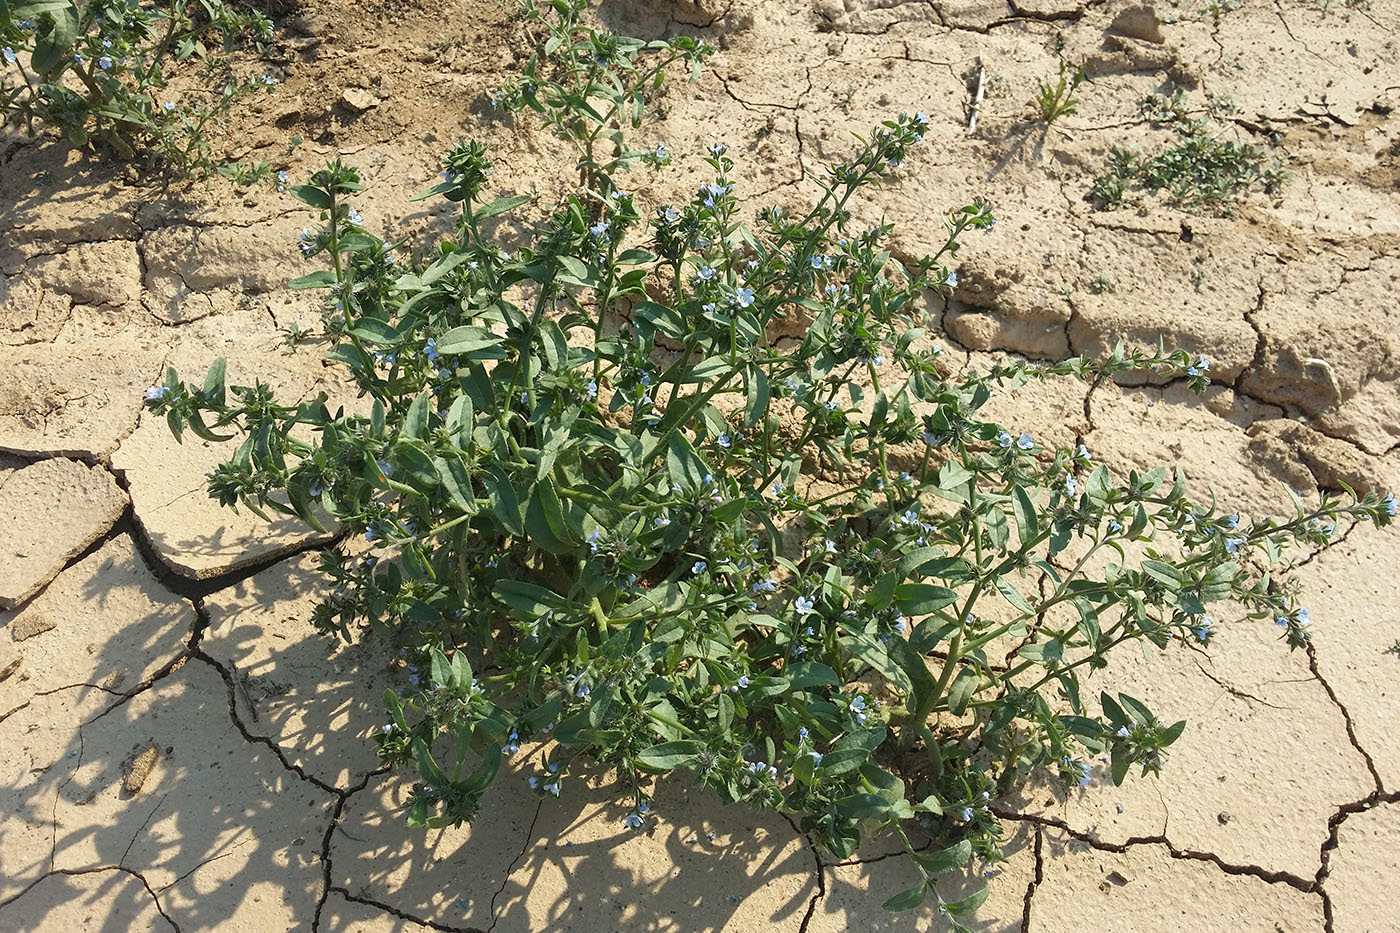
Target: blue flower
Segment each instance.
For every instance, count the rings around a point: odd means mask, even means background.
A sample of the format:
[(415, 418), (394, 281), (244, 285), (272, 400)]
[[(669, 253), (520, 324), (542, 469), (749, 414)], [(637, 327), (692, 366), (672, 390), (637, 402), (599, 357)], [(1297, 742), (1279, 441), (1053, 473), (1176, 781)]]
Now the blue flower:
[(1244, 538), (1226, 538), (1226, 549), (1227, 553), (1232, 554), (1237, 553), (1239, 547), (1248, 540)]
[(1013, 438), (1007, 431), (1001, 431), (998, 436), (997, 441), (999, 446), (1003, 448), (1010, 448), (1013, 443)]
[(732, 444), (732, 440), (728, 434), (722, 434), (717, 437), (716, 441), (719, 446), (723, 448), (730, 448)]
[(591, 689), (589, 685), (585, 683), (581, 683), (576, 687), (575, 692), (576, 696), (582, 698), (588, 697), (591, 692)]
[(1225, 517), (1225, 526), (1227, 530), (1234, 530), (1238, 527), (1239, 517), (1236, 513)]
[(112, 57), (104, 55), (97, 60), (98, 67), (104, 70), (108, 70), (112, 68), (114, 63)]
[(745, 688), (749, 687), (751, 683), (750, 678), (746, 675), (738, 677), (737, 685), (741, 688)]
[(363, 219), (360, 213), (356, 209), (352, 208), (347, 212), (347, 217), (351, 223), (358, 225), (362, 225)]
[(1380, 507), (1389, 517), (1395, 517), (1397, 513), (1397, 501), (1394, 492), (1388, 492), (1380, 501)]
[(1030, 450), (1034, 445), (1033, 439), (1031, 433), (1023, 433), (1016, 441), (1016, 446), (1022, 450)]
[(703, 265), (697, 273), (697, 278), (703, 281), (710, 281), (714, 279), (716, 273), (714, 269), (708, 265)]
[(964, 808), (963, 809), (961, 815), (963, 822), (971, 822), (973, 815), (973, 808), (969, 806)]
[(588, 384), (586, 391), (587, 392), (587, 396), (590, 400), (594, 400), (597, 398), (598, 390), (597, 382), (591, 380)]
[(717, 143), (707, 147), (711, 157), (718, 158), (724, 155), (727, 151), (727, 146), (723, 143)]
[(610, 224), (606, 221), (600, 220), (589, 227), (590, 234), (596, 238), (602, 239), (607, 235), (610, 230)]
[(1077, 491), (1078, 481), (1072, 474), (1065, 477), (1064, 490), (1067, 497), (1074, 497)]
[(1300, 626), (1309, 626), (1311, 621), (1309, 609), (1301, 608), (1296, 613), (1296, 617), (1297, 621)]
[(747, 308), (751, 306), (754, 300), (754, 289), (746, 287), (741, 287), (736, 290), (735, 299), (735, 303), (742, 308)]
[(804, 615), (813, 611), (814, 604), (813, 600), (805, 596), (798, 596), (794, 602), (794, 607), (799, 613)]
[(168, 397), (171, 391), (168, 386), (153, 386), (145, 390), (144, 395), (144, 400), (149, 403), (160, 401)]
[(13, 64), (17, 61), (17, 56), (12, 48), (7, 46), (0, 50), (0, 54), (8, 64)]
[(809, 752), (813, 760), (813, 768), (820, 768), (824, 755), (814, 750), (813, 750)]
[(956, 272), (949, 272), (946, 277), (944, 283), (949, 288), (956, 288), (958, 284), (958, 278)]
[(697, 560), (692, 566), (691, 570), (693, 574), (698, 575), (704, 572), (707, 568), (707, 562), (703, 560)]
[(279, 192), (283, 190), (288, 182), (288, 174), (286, 170), (280, 170), (276, 173), (277, 185), (277, 189)]
[(640, 828), (643, 824), (643, 819), (637, 812), (630, 812), (623, 819), (625, 826), (630, 829)]
[(176, 108), (176, 104), (170, 101), (165, 101), (162, 105), (163, 110), (167, 112), (173, 112)]
[(658, 210), (657, 215), (663, 226), (668, 226), (677, 222), (680, 217), (673, 208), (669, 206), (664, 206)]
[(669, 158), (669, 151), (664, 143), (658, 143), (654, 151), (654, 157), (659, 161), (663, 161)]

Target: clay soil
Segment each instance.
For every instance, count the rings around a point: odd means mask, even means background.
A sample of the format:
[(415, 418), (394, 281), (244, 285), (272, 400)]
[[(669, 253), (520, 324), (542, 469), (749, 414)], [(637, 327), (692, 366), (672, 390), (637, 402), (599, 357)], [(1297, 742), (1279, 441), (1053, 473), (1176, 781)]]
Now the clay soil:
[[(271, 381), (284, 397), (342, 389), (316, 341), (285, 348), (288, 327), (317, 328), (316, 302), (284, 284), (307, 271), (294, 244), (313, 216), (267, 186), (165, 186), (110, 160), (11, 135), (0, 137), (0, 893), (0, 930), (765, 930), (945, 930), (930, 911), (885, 916), (878, 903), (910, 882), (913, 869), (878, 844), (847, 863), (823, 858), (782, 819), (724, 807), (678, 778), (658, 786), (666, 818), (645, 834), (628, 831), (606, 790), (577, 782), (563, 800), (540, 802), (526, 787), (531, 755), (519, 754), (471, 828), (423, 833), (402, 826), (400, 780), (380, 772), (366, 736), (383, 720), (378, 696), (399, 677), (375, 644), (335, 645), (316, 636), (307, 621), (320, 591), (311, 532), (222, 510), (205, 496), (203, 474), (228, 452), (141, 417), (141, 393), (171, 366), (193, 379), (222, 354), (234, 382)], [(1287, 508), (1286, 484), (1310, 499), (1343, 483), (1381, 491), (1400, 486), (1400, 6), (1387, 0), (1239, 0), (1212, 16), (1199, 0), (930, 0), (603, 0), (595, 16), (625, 35), (704, 35), (721, 49), (695, 84), (676, 83), (638, 142), (666, 141), (678, 165), (628, 179), (645, 206), (701, 183), (703, 146), (727, 141), (748, 209), (810, 204), (825, 163), (851, 154), (853, 133), (904, 110), (927, 112), (932, 128), (901, 174), (857, 210), (858, 219), (895, 221), (899, 250), (920, 254), (941, 244), (941, 213), (984, 196), (1001, 222), (966, 242), (939, 339), (958, 362), (1102, 352), (1117, 340), (1182, 346), (1211, 358), (1213, 386), (1199, 399), (1175, 385), (1043, 385), (996, 401), (994, 418), (1057, 444), (1081, 441), (1118, 472), (1176, 461), (1228, 509), (1257, 514)], [(1315, 647), (1290, 654), (1272, 625), (1225, 617), (1211, 648), (1120, 658), (1094, 686), (1133, 688), (1165, 719), (1191, 720), (1160, 780), (1106, 781), (1067, 797), (1039, 785), (1003, 808), (1008, 852), (975, 929), (1378, 933), (1400, 929), (1400, 653), (1400, 528), (1347, 527), (1333, 549), (1295, 557), (1314, 620)], [(497, 165), (493, 195), (538, 190), (540, 212), (562, 188), (569, 152), (529, 120), (500, 120), (485, 99), (523, 62), (530, 48), (511, 7), (481, 0), (311, 0), (275, 11), (279, 38), (258, 67), (281, 85), (234, 113), (218, 143), (227, 157), (305, 175), (337, 155), (363, 170), (365, 223), (425, 249), (447, 222), (434, 202), (409, 202), (439, 172), (438, 157), (463, 135), (487, 141)], [(1293, 175), (1276, 193), (1250, 192), (1230, 214), (1182, 211), (1150, 197), (1117, 211), (1096, 210), (1088, 192), (1115, 144), (1156, 152), (1174, 139), (1138, 110), (1170, 80), (1216, 136), (1265, 146)], [(1032, 119), (1035, 81), (1056, 74), (1060, 58), (1087, 66), (1078, 111), (1048, 128)], [(979, 77), (984, 87), (976, 132), (967, 129)]]

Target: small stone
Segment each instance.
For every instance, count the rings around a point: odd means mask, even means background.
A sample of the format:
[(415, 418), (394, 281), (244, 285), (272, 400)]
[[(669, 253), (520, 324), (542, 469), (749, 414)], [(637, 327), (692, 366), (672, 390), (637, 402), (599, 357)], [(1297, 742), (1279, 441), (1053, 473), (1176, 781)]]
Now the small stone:
[(345, 108), (356, 114), (363, 113), (378, 106), (380, 101), (376, 95), (366, 90), (358, 88), (348, 88), (342, 96), (340, 102)]
[(23, 641), (51, 630), (57, 627), (57, 623), (49, 614), (38, 612), (30, 612), (21, 615), (15, 620), (11, 627), (13, 639), (17, 642)]
[(159, 748), (153, 740), (137, 747), (123, 764), (124, 775), (122, 785), (125, 792), (131, 796), (139, 793), (147, 780), (159, 756)]

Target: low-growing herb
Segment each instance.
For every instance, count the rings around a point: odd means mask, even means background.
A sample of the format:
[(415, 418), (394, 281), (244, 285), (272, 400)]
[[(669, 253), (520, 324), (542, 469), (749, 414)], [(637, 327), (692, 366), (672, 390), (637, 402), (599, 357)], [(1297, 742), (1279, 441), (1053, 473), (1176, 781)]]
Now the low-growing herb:
[(457, 231), (416, 264), (363, 226), (352, 206), (360, 176), (337, 161), (289, 191), (322, 215), (300, 247), (329, 265), (294, 284), (325, 289), (336, 344), (329, 354), (365, 396), (352, 412), (321, 397), (286, 405), (263, 384), (227, 386), (222, 360), (199, 386), (168, 377), (146, 393), (149, 410), (206, 439), (244, 436), (234, 456), (209, 475), (210, 494), (226, 505), (343, 526), (359, 540), (323, 553), (332, 593), (313, 613), (318, 629), (352, 639), (367, 628), (388, 629), (402, 644), (409, 682), (385, 694), (386, 720), (372, 736), (384, 762), (415, 774), (405, 813), (412, 826), (444, 826), (474, 819), (504, 760), (530, 741), (548, 743), (529, 785), (541, 796), (563, 796), (583, 764), (615, 768), (630, 829), (655, 820), (654, 776), (684, 770), (725, 801), (784, 813), (830, 853), (846, 858), (873, 835), (894, 834), (910, 852), (914, 885), (884, 904), (897, 911), (932, 901), (957, 923), (986, 897), (945, 898), (937, 879), (972, 862), (996, 863), (1003, 833), (992, 804), (1032, 776), (1082, 786), (1102, 755), (1111, 781), (1157, 772), (1186, 723), (1161, 721), (1134, 695), (1087, 692), (1088, 678), (1122, 644), (1211, 643), (1211, 604), (1225, 601), (1277, 626), (1289, 646), (1306, 645), (1310, 620), (1289, 582), (1268, 572), (1289, 545), (1323, 546), (1341, 517), (1391, 521), (1394, 496), (1345, 502), (1331, 495), (1282, 519), (1225, 514), (1190, 496), (1180, 470), (1113, 472), (1081, 446), (1061, 448), (980, 415), (994, 393), (1046, 378), (1106, 379), (1132, 370), (1207, 386), (1210, 361), (1181, 352), (1116, 350), (1104, 360), (1006, 364), (954, 374), (934, 341), (935, 295), (953, 284), (961, 240), (996, 223), (986, 203), (953, 209), (938, 253), (906, 264), (892, 256), (889, 225), (861, 228), (850, 219), (857, 193), (888, 178), (929, 127), (921, 113), (882, 122), (822, 178), (822, 195), (801, 215), (770, 207), (746, 221), (726, 147), (714, 144), (703, 158), (709, 177), (688, 199), (643, 211), (616, 175), (630, 165), (664, 166), (673, 156), (663, 143), (632, 150), (621, 127), (641, 123), (647, 92), (665, 79), (657, 61), (700, 65), (710, 50), (692, 39), (640, 44), (581, 26), (581, 3), (554, 0), (550, 17), (526, 3), (526, 18), (546, 35), (524, 78), (495, 95), (501, 107), (534, 109), (579, 147), (579, 184), (524, 242), (500, 243), (483, 231), (483, 220), (528, 208), (525, 196), (482, 201), (491, 164), (484, 146), (464, 141), (446, 155), (442, 182), (423, 194), (459, 205)]

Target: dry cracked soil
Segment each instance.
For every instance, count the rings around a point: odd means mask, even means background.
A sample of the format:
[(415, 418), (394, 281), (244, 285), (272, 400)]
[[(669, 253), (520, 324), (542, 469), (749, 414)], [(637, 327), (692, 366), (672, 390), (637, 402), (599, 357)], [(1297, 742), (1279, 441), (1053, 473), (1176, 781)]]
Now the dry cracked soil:
[[(288, 350), (286, 330), (315, 324), (319, 307), (285, 283), (304, 272), (295, 237), (315, 217), (269, 187), (159, 186), (113, 162), (8, 132), (0, 138), (0, 930), (503, 930), (941, 930), (945, 920), (929, 912), (883, 915), (878, 903), (909, 883), (910, 865), (879, 847), (843, 863), (819, 855), (784, 819), (723, 807), (677, 778), (657, 788), (667, 818), (647, 833), (628, 832), (601, 782), (544, 805), (524, 787), (529, 761), (516, 761), (473, 826), (425, 833), (402, 826), (403, 784), (381, 771), (366, 736), (383, 717), (377, 696), (398, 677), (375, 644), (335, 645), (316, 636), (307, 621), (320, 591), (313, 553), (326, 536), (220, 509), (204, 493), (204, 473), (229, 452), (142, 418), (141, 392), (171, 366), (191, 376), (225, 355), (239, 380), (266, 379), (284, 396), (345, 391), (314, 341)], [(591, 15), (624, 35), (703, 35), (721, 49), (695, 84), (675, 84), (648, 130), (678, 155), (667, 181), (639, 172), (632, 181), (643, 206), (700, 183), (704, 145), (728, 142), (747, 208), (810, 204), (825, 163), (852, 152), (851, 134), (906, 109), (929, 114), (926, 143), (857, 216), (897, 222), (897, 248), (912, 255), (938, 248), (943, 212), (984, 196), (1001, 221), (960, 253), (959, 284), (939, 314), (949, 355), (976, 364), (1004, 353), (1045, 359), (1162, 339), (1211, 358), (1212, 387), (1199, 399), (1177, 385), (1045, 385), (997, 400), (993, 417), (1060, 443), (1082, 442), (1117, 472), (1175, 461), (1230, 509), (1259, 514), (1287, 507), (1285, 484), (1310, 499), (1345, 482), (1361, 490), (1400, 487), (1400, 3), (1379, 0), (1151, 0), (603, 0)], [(1267, 625), (1226, 618), (1211, 648), (1118, 659), (1100, 684), (1134, 684), (1165, 718), (1191, 720), (1162, 777), (1114, 787), (1102, 775), (1070, 797), (1036, 785), (1002, 808), (1008, 851), (974, 929), (1380, 933), (1400, 928), (1400, 529), (1346, 528), (1335, 547), (1297, 560), (1316, 623), (1313, 647), (1290, 654)], [(440, 154), (461, 135), (486, 140), (497, 164), (493, 193), (559, 193), (564, 145), (529, 122), (497, 119), (485, 99), (529, 54), (512, 9), (482, 0), (275, 3), (278, 36), (259, 67), (280, 79), (277, 91), (235, 111), (218, 143), (228, 157), (305, 174), (336, 155), (361, 167), (368, 188), (358, 204), (370, 227), (424, 243), (446, 223), (438, 206), (408, 200), (437, 173)], [(1117, 210), (1097, 210), (1088, 193), (1114, 145), (1157, 151), (1172, 135), (1143, 117), (1138, 103), (1170, 82), (1218, 137), (1264, 146), (1292, 175), (1276, 192), (1251, 191), (1227, 214), (1184, 211), (1149, 197)], [(1063, 59), (1086, 66), (1077, 112), (1048, 126), (1033, 119), (1033, 89)]]

